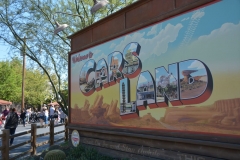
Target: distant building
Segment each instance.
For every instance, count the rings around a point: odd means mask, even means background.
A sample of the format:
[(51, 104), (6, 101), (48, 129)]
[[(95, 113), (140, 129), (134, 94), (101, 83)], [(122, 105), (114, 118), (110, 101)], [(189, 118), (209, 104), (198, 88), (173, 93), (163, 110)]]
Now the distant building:
[(79, 81), (79, 85), (85, 84), (86, 82), (86, 73), (87, 72), (83, 71), (80, 76)]
[(131, 113), (135, 113), (136, 111), (136, 102), (134, 101), (129, 103), (127, 98), (126, 95), (125, 83), (122, 83), (122, 88), (121, 93), (122, 97), (121, 95), (122, 99), (120, 105), (120, 115), (130, 114)]
[(155, 98), (154, 87), (153, 83), (148, 82), (147, 84), (143, 84), (139, 87), (137, 89), (137, 99), (140, 100), (154, 99)]
[(127, 73), (127, 74), (135, 72), (138, 67), (138, 58), (135, 56), (133, 56), (130, 50), (128, 50), (125, 56), (125, 58), (128, 63), (125, 63), (124, 66), (123, 73)]
[[(123, 106), (123, 103), (120, 103), (120, 115), (122, 115), (134, 113), (136, 112), (136, 101), (133, 101), (129, 103), (125, 103), (125, 106)], [(125, 110), (122, 108), (125, 107)]]
[(88, 81), (86, 88), (85, 86), (85, 91), (87, 92), (94, 87), (94, 83), (95, 81), (93, 77), (92, 79), (89, 83)]
[(102, 83), (107, 82), (107, 78), (108, 72), (106, 67), (104, 66), (102, 66), (102, 68), (98, 70), (97, 69), (95, 73), (96, 83), (96, 87), (99, 87), (100, 83)]
[(125, 85), (126, 84), (122, 83), (122, 112), (126, 112), (126, 100), (125, 89)]
[(111, 78), (116, 77), (117, 77), (117, 72), (119, 67), (118, 63), (118, 59), (114, 59), (114, 57), (112, 57), (110, 67), (111, 72), (112, 70), (112, 74)]

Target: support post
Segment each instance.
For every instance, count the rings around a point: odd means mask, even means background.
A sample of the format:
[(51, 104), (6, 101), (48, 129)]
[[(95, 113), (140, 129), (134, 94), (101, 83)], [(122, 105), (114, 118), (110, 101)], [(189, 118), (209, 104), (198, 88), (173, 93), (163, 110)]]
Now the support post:
[(9, 129), (5, 129), (3, 130), (2, 131), (3, 135), (2, 140), (2, 146), (3, 150), (2, 148), (2, 154), (3, 160), (9, 160), (9, 144), (10, 130)]
[(54, 120), (50, 120), (50, 146), (54, 145)]
[(26, 52), (25, 54), (26, 50), (26, 37), (24, 37), (23, 41), (24, 39), (24, 44), (22, 52), (23, 59), (22, 74), (22, 96), (21, 109), (22, 111), (25, 107), (24, 93), (25, 85), (25, 58)]
[(36, 155), (37, 152), (36, 147), (36, 136), (37, 128), (37, 124), (31, 124), (31, 144), (32, 150), (31, 155)]
[(68, 141), (69, 136), (68, 138), (69, 132), (69, 131), (67, 127), (68, 123), (68, 118), (65, 118), (65, 141)]

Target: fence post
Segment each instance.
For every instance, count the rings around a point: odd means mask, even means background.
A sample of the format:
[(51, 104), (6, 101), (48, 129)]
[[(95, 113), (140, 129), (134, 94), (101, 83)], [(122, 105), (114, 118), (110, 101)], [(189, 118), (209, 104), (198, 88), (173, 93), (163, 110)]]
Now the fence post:
[(54, 145), (54, 120), (50, 120), (50, 146)]
[(31, 124), (31, 144), (32, 150), (31, 155), (35, 155), (36, 153), (36, 138), (37, 124)]
[(9, 160), (9, 142), (10, 130), (9, 129), (5, 129), (3, 130), (2, 131), (3, 135), (2, 140), (2, 146), (3, 150), (2, 148), (2, 154), (3, 160)]
[(67, 128), (68, 122), (68, 118), (65, 118), (65, 141), (68, 141), (69, 130)]

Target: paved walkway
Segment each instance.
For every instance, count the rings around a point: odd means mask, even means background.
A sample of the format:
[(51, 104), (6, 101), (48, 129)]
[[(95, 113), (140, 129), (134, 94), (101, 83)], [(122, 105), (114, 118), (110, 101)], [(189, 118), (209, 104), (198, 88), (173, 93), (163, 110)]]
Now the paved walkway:
[[(30, 149), (30, 144), (26, 144), (26, 145), (16, 148), (10, 151), (10, 157), (16, 156), (17, 155)], [(21, 136), (14, 139), (13, 145), (21, 143), (25, 141), (30, 140), (31, 136), (30, 134), (26, 134), (26, 135)], [(24, 127), (21, 125), (18, 126), (16, 130), (16, 133), (24, 131), (31, 129), (31, 124), (30, 124), (25, 127)], [(48, 135), (41, 137), (37, 138), (37, 143), (43, 142), (44, 141), (49, 140), (49, 135)], [(43, 133), (49, 132), (49, 129), (51, 128), (40, 128), (38, 129), (37, 130), (37, 135)], [(39, 147), (37, 147), (37, 153), (38, 153), (48, 148), (49, 146), (49, 144), (46, 144), (46, 145)], [(64, 126), (59, 126), (61, 127), (56, 127), (54, 128), (54, 132), (58, 132), (63, 130), (64, 128)], [(60, 139), (60, 138), (64, 137), (64, 133), (62, 133), (54, 136), (54, 140)], [(2, 146), (2, 141), (0, 138), (0, 146)], [(1, 154), (0, 153), (0, 158), (2, 158)], [(2, 134), (2, 131), (0, 131), (0, 134)], [(38, 123), (37, 125), (39, 125)]]

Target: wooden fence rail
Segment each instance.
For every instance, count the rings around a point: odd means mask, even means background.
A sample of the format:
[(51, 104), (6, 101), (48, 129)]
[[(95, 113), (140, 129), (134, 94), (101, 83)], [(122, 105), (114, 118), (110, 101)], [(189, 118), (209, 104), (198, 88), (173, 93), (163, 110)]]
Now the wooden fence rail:
[[(0, 136), (2, 139), (2, 146), (0, 146), (0, 148), (2, 155), (2, 159), (0, 159), (1, 160), (11, 160), (19, 158), (27, 154), (36, 155), (37, 151), (36, 152), (37, 147), (44, 146), (42, 145), (50, 144), (50, 146), (55, 145), (53, 144), (63, 140), (67, 141), (68, 139), (68, 128), (67, 130), (68, 119), (66, 119), (65, 122), (65, 124), (62, 124), (54, 125), (54, 120), (50, 121), (50, 125), (49, 123), (50, 128), (50, 132), (48, 132), (40, 134), (37, 135), (37, 128), (41, 128), (41, 126), (37, 126), (37, 124), (31, 124), (31, 129), (29, 130), (18, 133), (15, 134), (10, 136), (10, 132), (9, 129), (6, 129), (2, 130), (2, 134), (0, 134)], [(26, 134), (31, 134), (31, 139), (21, 143), (11, 146), (9, 146), (9, 140), (12, 138), (18, 137)], [(16, 156), (10, 158), (9, 155), (9, 151), (16, 148), (20, 147), (27, 144), (30, 144), (31, 146), (32, 147), (28, 150)], [(37, 138), (42, 137), (47, 135), (49, 135), (49, 140), (38, 143), (36, 142), (37, 140)], [(65, 129), (61, 131), (57, 132), (54, 133), (54, 128), (57, 127), (62, 126), (65, 125)], [(54, 141), (54, 135), (61, 134), (61, 133), (65, 133), (63, 138), (58, 139)]]

